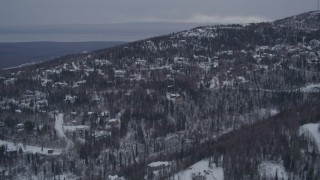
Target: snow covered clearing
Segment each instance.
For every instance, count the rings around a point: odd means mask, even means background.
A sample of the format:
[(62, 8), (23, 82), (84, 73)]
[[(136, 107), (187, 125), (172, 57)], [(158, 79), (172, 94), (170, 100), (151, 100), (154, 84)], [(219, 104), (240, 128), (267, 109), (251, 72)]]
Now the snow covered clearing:
[(55, 175), (54, 179), (53, 177), (49, 178), (41, 173), (37, 174), (39, 175), (22, 175), (17, 178), (19, 179), (23, 179), (38, 180), (49, 179), (53, 178), (51, 179), (64, 180), (76, 180), (80, 178), (70, 173), (58, 175)]
[(107, 179), (108, 180), (125, 180), (125, 178), (124, 177), (120, 177), (117, 175), (109, 175)]
[(277, 115), (278, 113), (279, 115), (279, 111), (276, 109), (271, 109), (270, 111), (270, 115), (273, 116)]
[(64, 132), (63, 127), (63, 123), (64, 119), (63, 121), (64, 116), (63, 113), (58, 113), (60, 114), (56, 115), (55, 122), (55, 129), (57, 133), (58, 137), (62, 138), (67, 144), (66, 149), (67, 150), (71, 149), (74, 145), (74, 143), (68, 138), (67, 137)]
[[(22, 143), (16, 143), (0, 140), (0, 145), (2, 146), (3, 144), (6, 148), (6, 151), (19, 151), (20, 149), (25, 153), (30, 153), (34, 154), (36, 153), (44, 155), (60, 155), (62, 151), (61, 149), (52, 148), (42, 147), (37, 146), (25, 145)], [(50, 152), (52, 153), (49, 153)]]
[(264, 161), (266, 162), (262, 162), (259, 166), (258, 169), (260, 176), (265, 178), (268, 179), (274, 179), (277, 175), (278, 179), (288, 180), (288, 174), (285, 169), (282, 165), (274, 162), (268, 161)]
[(224, 178), (223, 170), (222, 167), (215, 167), (217, 166), (213, 163), (212, 162), (212, 167), (209, 167), (209, 160), (203, 160), (196, 163), (187, 169), (180, 172), (174, 175), (173, 179), (176, 180), (191, 180), (195, 177), (204, 177), (204, 179), (209, 180), (223, 180)]
[(310, 141), (314, 142), (318, 149), (319, 154), (320, 152), (320, 136), (319, 125), (318, 123), (312, 124), (314, 123), (309, 123), (311, 124), (306, 124), (300, 127), (299, 132), (300, 136), (304, 136), (308, 138)]

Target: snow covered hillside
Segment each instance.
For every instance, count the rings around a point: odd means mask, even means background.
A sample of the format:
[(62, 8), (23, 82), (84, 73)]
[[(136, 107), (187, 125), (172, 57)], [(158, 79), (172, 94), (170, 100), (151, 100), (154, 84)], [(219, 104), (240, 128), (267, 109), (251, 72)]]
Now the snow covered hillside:
[(224, 180), (224, 176), (222, 167), (217, 167), (214, 163), (210, 164), (209, 165), (209, 160), (203, 160), (196, 163), (185, 170), (182, 171), (174, 175), (173, 178), (175, 180), (192, 180), (196, 178), (200, 179), (211, 180)]
[(314, 123), (309, 123), (311, 124), (306, 124), (300, 127), (300, 128), (299, 132), (301, 136), (304, 136), (310, 140), (317, 148), (317, 152), (320, 153), (320, 124), (318, 123), (312, 124)]
[[(303, 179), (306, 173), (310, 179), (317, 177), (320, 172), (320, 154), (307, 152), (307, 144), (315, 144), (318, 151), (320, 142), (316, 125), (308, 124), (300, 128), (301, 136), (297, 136), (299, 125), (315, 121), (320, 115), (320, 28), (314, 29), (320, 20), (318, 12), (310, 12), (277, 22), (256, 23), (243, 25), (220, 25), (195, 27), (193, 29), (138, 41), (107, 49), (66, 56), (51, 61), (28, 66), (0, 71), (0, 134), (1, 144), (8, 144), (0, 147), (0, 168), (12, 173), (2, 175), (0, 170), (0, 179), (15, 179), (19, 175), (36, 175), (40, 172), (51, 176), (72, 174), (82, 179), (99, 179), (116, 178), (116, 175), (129, 179), (159, 178), (190, 179), (194, 178), (221, 179), (258, 179), (262, 176), (258, 169), (259, 164), (267, 160), (281, 163), (264, 163), (259, 167), (265, 176), (283, 175), (281, 165), (293, 176)], [(217, 167), (206, 158), (213, 157)], [(9, 149), (20, 150), (26, 153), (15, 153)], [(31, 154), (35, 152), (45, 154), (40, 156)], [(295, 27), (291, 25), (296, 23), (301, 27)], [(195, 162), (189, 169), (183, 169)], [(23, 148), (22, 142), (27, 142)], [(22, 163), (25, 168), (20, 169)]]
[(264, 178), (262, 179), (271, 180), (276, 179), (276, 178), (284, 180), (288, 180), (288, 174), (285, 169), (282, 165), (274, 162), (266, 161), (260, 164), (258, 169), (259, 171), (260, 177)]

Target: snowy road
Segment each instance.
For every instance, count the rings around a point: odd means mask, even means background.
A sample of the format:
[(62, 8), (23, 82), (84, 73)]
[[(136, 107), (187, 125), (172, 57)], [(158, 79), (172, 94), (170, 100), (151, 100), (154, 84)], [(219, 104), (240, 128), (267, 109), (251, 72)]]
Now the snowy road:
[[(24, 152), (26, 153), (30, 153), (34, 154), (36, 153), (44, 155), (60, 155), (62, 150), (61, 149), (36, 146), (27, 145), (22, 143), (17, 143), (1, 140), (0, 141), (0, 146), (4, 145), (5, 146), (7, 151), (19, 151), (20, 149)], [(49, 150), (53, 151), (51, 152), (53, 153), (49, 153)]]
[(57, 133), (58, 137), (62, 138), (66, 143), (67, 144), (65, 149), (68, 151), (69, 150), (72, 148), (73, 148), (74, 144), (65, 134), (63, 129), (64, 117), (63, 113), (58, 113), (60, 114), (56, 115), (55, 120), (55, 129)]
[(291, 92), (295, 92), (299, 91), (305, 93), (312, 93), (319, 92), (320, 90), (320, 83), (309, 83), (302, 87), (298, 88), (289, 89), (279, 90), (266, 89), (260, 88), (248, 88), (248, 90), (253, 91), (259, 91), (275, 93)]

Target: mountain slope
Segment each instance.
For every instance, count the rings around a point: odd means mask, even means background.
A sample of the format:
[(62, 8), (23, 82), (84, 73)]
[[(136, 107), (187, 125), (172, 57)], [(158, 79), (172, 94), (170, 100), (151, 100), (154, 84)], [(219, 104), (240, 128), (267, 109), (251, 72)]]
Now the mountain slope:
[[(22, 155), (7, 156), (7, 149), (3, 147), (1, 159), (3, 169), (7, 172), (6, 163), (10, 160), (16, 160), (12, 165), (15, 172), (21, 175), (34, 174), (40, 177), (68, 174), (88, 179), (103, 179), (123, 176), (128, 179), (162, 179), (171, 177), (179, 171), (205, 158), (212, 164), (217, 165), (219, 170), (223, 169), (224, 179), (263, 179), (259, 167), (269, 161), (280, 167), (285, 167), (289, 177), (294, 177), (298, 179), (317, 178), (319, 163), (309, 159), (319, 159), (319, 153), (313, 152), (312, 143), (299, 136), (299, 126), (308, 123), (317, 123), (319, 115), (318, 111), (320, 72), (319, 54), (320, 48), (319, 29), (298, 28), (291, 25), (294, 17), (281, 22), (241, 25), (223, 25), (198, 27), (188, 30), (152, 38), (98, 51), (66, 56), (48, 62), (0, 72), (0, 109), (2, 134), (1, 138), (10, 142), (23, 142), (27, 145), (62, 148), (69, 144), (74, 144), (60, 155), (56, 157), (54, 162), (47, 156), (35, 157), (42, 160), (29, 161), (24, 172), (17, 171), (18, 164), (27, 158)], [(54, 128), (57, 122), (56, 114), (63, 115), (63, 124), (59, 123), (59, 132)], [(304, 26), (315, 27), (319, 21), (311, 18)], [(37, 172), (40, 167), (47, 169), (51, 168), (51, 172)], [(314, 17), (312, 12), (297, 17)], [(65, 137), (61, 138), (60, 133), (64, 133)]]

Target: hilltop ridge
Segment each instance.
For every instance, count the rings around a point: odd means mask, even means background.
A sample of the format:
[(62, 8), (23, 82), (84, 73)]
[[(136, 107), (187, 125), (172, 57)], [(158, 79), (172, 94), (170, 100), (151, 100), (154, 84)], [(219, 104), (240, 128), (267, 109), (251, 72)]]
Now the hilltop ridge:
[(304, 13), (298, 15), (286, 18), (279, 20), (274, 21), (275, 24), (278, 25), (285, 26), (302, 29), (314, 29), (312, 30), (320, 29), (320, 11), (312, 11)]

